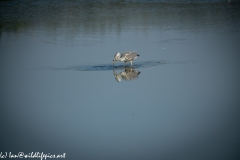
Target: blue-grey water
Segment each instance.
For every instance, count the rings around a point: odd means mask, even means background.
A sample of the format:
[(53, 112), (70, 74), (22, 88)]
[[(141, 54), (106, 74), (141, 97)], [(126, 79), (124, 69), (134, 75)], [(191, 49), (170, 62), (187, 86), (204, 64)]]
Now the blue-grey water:
[[(180, 1), (138, 1), (134, 0), (96, 1), (38, 1), (26, 0), (24, 1), (0, 1), (0, 123), (0, 154), (42, 152), (46, 154), (60, 154), (67, 153), (65, 159), (96, 160), (158, 160), (162, 159), (203, 160), (211, 160), (215, 159), (232, 160), (239, 159), (240, 137), (240, 17), (240, 1), (215, 0), (195, 1), (184, 0)], [(132, 67), (125, 67), (123, 62), (117, 62), (112, 66), (113, 55), (118, 52), (135, 51), (140, 55), (134, 62)]]

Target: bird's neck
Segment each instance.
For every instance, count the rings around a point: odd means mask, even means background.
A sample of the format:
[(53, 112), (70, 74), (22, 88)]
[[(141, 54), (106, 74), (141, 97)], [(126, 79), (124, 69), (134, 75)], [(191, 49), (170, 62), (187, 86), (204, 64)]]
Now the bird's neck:
[(124, 61), (125, 59), (125, 57), (120, 57), (119, 56), (118, 61)]

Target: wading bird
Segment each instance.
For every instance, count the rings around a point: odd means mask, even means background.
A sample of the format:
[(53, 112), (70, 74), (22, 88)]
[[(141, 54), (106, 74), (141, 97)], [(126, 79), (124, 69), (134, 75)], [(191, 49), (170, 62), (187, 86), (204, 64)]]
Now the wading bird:
[(126, 66), (126, 62), (130, 62), (130, 63), (132, 67), (132, 61), (141, 55), (139, 55), (134, 51), (126, 51), (128, 52), (123, 52), (122, 54), (119, 52), (118, 52), (114, 55), (113, 64), (114, 66), (116, 60), (117, 61), (122, 61), (123, 63), (123, 60)]

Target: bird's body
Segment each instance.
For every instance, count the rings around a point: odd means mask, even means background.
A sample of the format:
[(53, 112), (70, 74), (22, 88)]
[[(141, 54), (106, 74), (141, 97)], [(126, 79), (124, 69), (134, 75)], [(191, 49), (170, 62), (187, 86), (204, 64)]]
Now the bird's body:
[(120, 61), (125, 62), (125, 64), (126, 66), (126, 62), (130, 62), (132, 66), (132, 61), (138, 57), (139, 56), (141, 55), (139, 55), (134, 51), (129, 51), (127, 52), (123, 52), (122, 54), (119, 52), (117, 52), (114, 56), (113, 63), (114, 65), (115, 61)]

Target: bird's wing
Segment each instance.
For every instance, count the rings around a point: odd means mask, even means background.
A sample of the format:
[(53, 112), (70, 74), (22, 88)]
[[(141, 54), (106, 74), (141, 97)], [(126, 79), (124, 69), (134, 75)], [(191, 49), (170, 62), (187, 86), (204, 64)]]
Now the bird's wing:
[(126, 55), (130, 52), (123, 52), (121, 55), (121, 57), (126, 57)]
[(121, 54), (125, 57), (125, 59), (130, 61), (131, 60), (135, 59), (137, 57), (137, 53), (133, 51), (129, 51), (131, 52), (125, 52)]

